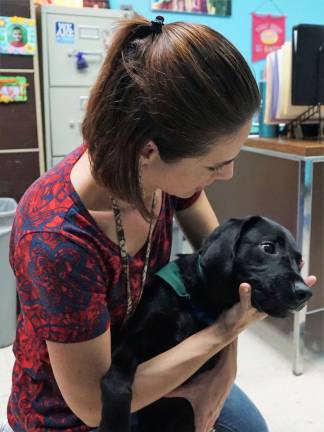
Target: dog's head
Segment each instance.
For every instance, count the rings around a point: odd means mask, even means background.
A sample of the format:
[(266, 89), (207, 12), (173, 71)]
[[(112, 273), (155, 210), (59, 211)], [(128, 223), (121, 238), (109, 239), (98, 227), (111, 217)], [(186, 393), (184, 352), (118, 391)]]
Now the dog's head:
[[(199, 252), (201, 269), (209, 286), (209, 295), (219, 295), (215, 290), (216, 285), (222, 290), (221, 294), (225, 297), (225, 306), (229, 307), (239, 300), (238, 293), (238, 287), (241, 282), (248, 282), (252, 287), (252, 305), (259, 310), (263, 311), (272, 316), (281, 317), (287, 316), (289, 311), (301, 309), (312, 295), (311, 290), (304, 282), (300, 274), (301, 255), (297, 248), (295, 241), (289, 231), (277, 223), (269, 219), (257, 216), (238, 219), (230, 219), (214, 231), (205, 242)], [(218, 300), (211, 298), (212, 302)]]

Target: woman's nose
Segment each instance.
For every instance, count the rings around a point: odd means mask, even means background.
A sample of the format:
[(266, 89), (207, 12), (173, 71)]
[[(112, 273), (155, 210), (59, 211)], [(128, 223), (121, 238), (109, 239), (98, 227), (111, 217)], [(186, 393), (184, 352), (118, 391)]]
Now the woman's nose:
[(232, 162), (229, 164), (224, 166), (219, 170), (216, 172), (214, 177), (213, 181), (218, 180), (229, 180), (233, 177), (234, 169), (234, 163)]

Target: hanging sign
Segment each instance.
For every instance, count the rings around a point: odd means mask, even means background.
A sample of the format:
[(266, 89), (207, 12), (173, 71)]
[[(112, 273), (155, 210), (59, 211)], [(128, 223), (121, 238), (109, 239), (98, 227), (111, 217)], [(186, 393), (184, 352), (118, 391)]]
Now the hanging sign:
[(20, 76), (0, 76), (0, 103), (21, 102), (27, 102), (27, 89), (28, 85), (26, 77)]
[(36, 39), (35, 20), (16, 16), (8, 17), (0, 16), (0, 54), (29, 55), (33, 55), (36, 50)]
[(252, 12), (252, 61), (256, 61), (264, 59), (269, 53), (278, 49), (285, 43), (285, 16), (274, 16), (270, 14), (266, 15), (260, 15)]

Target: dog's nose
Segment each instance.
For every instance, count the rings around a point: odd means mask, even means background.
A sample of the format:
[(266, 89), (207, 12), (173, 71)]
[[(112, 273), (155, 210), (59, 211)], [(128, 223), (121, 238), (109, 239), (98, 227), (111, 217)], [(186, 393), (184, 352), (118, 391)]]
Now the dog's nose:
[(296, 281), (294, 285), (294, 292), (295, 296), (296, 304), (295, 310), (299, 310), (303, 308), (305, 304), (310, 298), (312, 295), (312, 293), (309, 287), (304, 283), (300, 281)]

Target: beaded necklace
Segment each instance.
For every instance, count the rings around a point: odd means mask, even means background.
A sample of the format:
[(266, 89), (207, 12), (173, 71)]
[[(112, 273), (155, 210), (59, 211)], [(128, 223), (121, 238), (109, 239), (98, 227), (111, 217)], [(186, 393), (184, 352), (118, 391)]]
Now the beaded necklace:
[[(128, 320), (135, 310), (141, 298), (143, 291), (144, 285), (146, 280), (152, 241), (153, 228), (153, 224), (154, 216), (151, 217), (150, 222), (145, 258), (142, 274), (142, 279), (141, 283), (140, 294), (136, 303), (133, 303), (131, 295), (131, 288), (129, 270), (129, 258), (126, 246), (125, 236), (121, 216), (121, 212), (117, 200), (111, 197), (111, 201), (114, 214), (115, 223), (116, 227), (116, 231), (120, 249), (120, 254), (122, 262), (122, 272), (124, 284), (126, 280), (127, 294), (127, 308), (126, 313), (123, 324)], [(152, 216), (155, 208), (156, 202), (156, 194), (154, 191), (152, 202), (151, 212)]]

